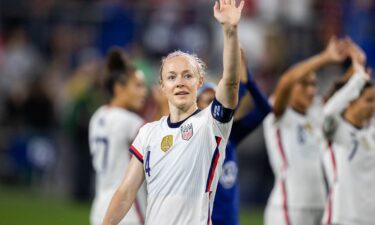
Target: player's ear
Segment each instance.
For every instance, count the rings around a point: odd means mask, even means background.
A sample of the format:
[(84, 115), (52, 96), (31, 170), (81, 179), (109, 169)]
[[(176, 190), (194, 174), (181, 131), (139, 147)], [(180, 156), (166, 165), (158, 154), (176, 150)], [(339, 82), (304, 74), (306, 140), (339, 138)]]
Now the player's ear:
[(164, 83), (162, 79), (159, 79), (159, 84), (162, 91), (165, 92), (165, 88)]
[(118, 95), (123, 91), (124, 87), (123, 85), (118, 82), (117, 81), (113, 87), (113, 92), (115, 97), (116, 96)]

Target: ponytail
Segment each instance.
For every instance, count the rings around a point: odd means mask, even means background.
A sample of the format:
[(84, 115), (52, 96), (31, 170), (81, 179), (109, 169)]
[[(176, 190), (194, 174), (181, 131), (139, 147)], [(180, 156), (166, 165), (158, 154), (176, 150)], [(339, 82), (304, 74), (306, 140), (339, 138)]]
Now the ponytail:
[(128, 60), (123, 51), (119, 48), (112, 48), (108, 54), (106, 62), (104, 85), (105, 90), (107, 91), (111, 98), (112, 97), (114, 96), (114, 87), (116, 83), (120, 83), (124, 85), (128, 82), (129, 78), (134, 74), (136, 70), (134, 66), (130, 64), (129, 60)]

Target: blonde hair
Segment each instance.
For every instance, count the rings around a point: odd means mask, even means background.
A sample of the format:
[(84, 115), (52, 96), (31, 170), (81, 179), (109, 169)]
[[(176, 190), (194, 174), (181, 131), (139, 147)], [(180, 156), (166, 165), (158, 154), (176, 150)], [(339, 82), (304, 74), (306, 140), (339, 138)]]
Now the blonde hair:
[(199, 76), (204, 77), (206, 72), (206, 64), (195, 54), (191, 54), (178, 50), (175, 51), (170, 53), (165, 57), (163, 57), (161, 61), (161, 65), (159, 73), (160, 77), (160, 80), (162, 80), (162, 73), (165, 62), (170, 59), (174, 57), (180, 57), (178, 56), (186, 57), (190, 62), (195, 67), (197, 71)]

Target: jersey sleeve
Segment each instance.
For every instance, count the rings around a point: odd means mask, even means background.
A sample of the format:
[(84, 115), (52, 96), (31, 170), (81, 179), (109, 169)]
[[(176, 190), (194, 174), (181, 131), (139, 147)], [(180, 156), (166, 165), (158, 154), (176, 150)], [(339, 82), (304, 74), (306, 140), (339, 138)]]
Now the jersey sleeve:
[(133, 139), (134, 140), (140, 129), (145, 122), (140, 118), (134, 117), (130, 122), (129, 120), (129, 125), (127, 129), (129, 130), (129, 138), (128, 136), (129, 143), (132, 143)]
[(338, 125), (338, 118), (345, 109), (350, 103), (352, 101), (357, 98), (360, 94), (362, 87), (366, 84), (365, 74), (360, 72), (353, 75), (350, 79), (347, 84), (346, 84), (332, 96), (324, 106), (323, 111), (324, 109), (324, 113), (323, 130), (325, 135), (328, 140), (332, 139), (337, 129)]
[(132, 154), (142, 163), (143, 163), (144, 149), (144, 129), (146, 128), (142, 127), (139, 131), (137, 135), (134, 140), (129, 149)]
[(233, 127), (230, 136), (231, 144), (238, 145), (244, 138), (261, 124), (263, 120), (272, 109), (266, 97), (257, 86), (250, 73), (248, 69), (247, 71), (248, 82), (246, 83), (246, 87), (247, 91), (251, 94), (253, 102), (255, 103), (253, 109), (243, 117), (233, 123)]
[(362, 72), (356, 72), (350, 79), (346, 85), (345, 85), (332, 96), (324, 106), (324, 115), (326, 116), (341, 114), (341, 113), (349, 104), (352, 101), (358, 97), (363, 86), (365, 85), (366, 81), (365, 74)]

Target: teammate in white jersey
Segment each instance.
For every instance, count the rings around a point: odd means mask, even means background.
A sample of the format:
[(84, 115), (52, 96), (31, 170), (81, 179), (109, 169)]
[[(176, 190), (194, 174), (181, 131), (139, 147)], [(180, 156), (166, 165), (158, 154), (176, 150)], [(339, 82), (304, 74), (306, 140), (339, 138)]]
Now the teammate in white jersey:
[[(144, 104), (146, 91), (142, 74), (135, 70), (135, 68), (127, 62), (120, 50), (112, 50), (108, 57), (105, 78), (105, 86), (107, 91), (110, 96), (109, 104), (100, 107), (91, 118), (89, 129), (90, 150), (92, 155), (93, 165), (96, 175), (96, 181), (95, 198), (93, 202), (90, 219), (92, 225), (101, 225), (107, 208), (114, 193), (120, 184), (122, 180), (124, 172), (131, 159), (131, 155), (128, 150), (139, 129), (144, 124), (143, 119), (133, 112), (139, 110)], [(138, 196), (126, 217), (118, 224), (125, 225), (143, 225), (146, 200), (146, 191), (144, 187), (138, 194)]]
[[(334, 179), (330, 188), (330, 192), (323, 221), (323, 224), (354, 225), (370, 225), (375, 224), (375, 147), (375, 135), (373, 126), (369, 126), (375, 107), (375, 88), (372, 83), (368, 81), (370, 76), (365, 73), (363, 66), (365, 63), (364, 57), (359, 58), (352, 54), (353, 65), (355, 73), (349, 81), (329, 99), (325, 110), (326, 120), (325, 132), (327, 133), (330, 141), (330, 149), (332, 156), (332, 160)], [(343, 113), (332, 113), (332, 108), (337, 107), (338, 104), (343, 105), (343, 102), (346, 107)]]
[(103, 225), (117, 224), (128, 211), (141, 184), (146, 180), (148, 197), (147, 198), (147, 208), (145, 225), (202, 225), (211, 224), (211, 216), (213, 201), (221, 170), (221, 165), (225, 157), (225, 149), (232, 125), (233, 113), (238, 101), (240, 56), (237, 28), (244, 4), (242, 0), (237, 8), (235, 0), (221, 0), (219, 5), (217, 1), (214, 7), (214, 16), (222, 25), (224, 34), (223, 75), (218, 85), (215, 101), (203, 111), (198, 110), (196, 99), (198, 88), (204, 83), (204, 73), (203, 66), (200, 60), (193, 56), (179, 51), (172, 53), (163, 60), (160, 72), (160, 85), (168, 100), (170, 115), (152, 123), (147, 124), (141, 128), (131, 148), (132, 153), (138, 158), (133, 157), (126, 172), (124, 180), (112, 199), (104, 220)]
[(264, 132), (269, 159), (275, 176), (274, 187), (268, 201), (265, 213), (265, 225), (289, 225), (293, 224), (314, 225), (320, 224), (323, 215), (326, 193), (322, 170), (321, 157), (325, 145), (325, 141), (321, 126), (322, 121), (314, 115), (311, 110), (316, 92), (316, 76), (313, 71), (328, 63), (339, 62), (344, 60), (346, 56), (343, 50), (345, 41), (332, 39), (324, 51), (296, 65), (287, 71), (281, 78), (276, 88), (274, 95), (273, 113), (264, 120)]

